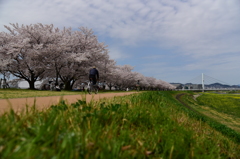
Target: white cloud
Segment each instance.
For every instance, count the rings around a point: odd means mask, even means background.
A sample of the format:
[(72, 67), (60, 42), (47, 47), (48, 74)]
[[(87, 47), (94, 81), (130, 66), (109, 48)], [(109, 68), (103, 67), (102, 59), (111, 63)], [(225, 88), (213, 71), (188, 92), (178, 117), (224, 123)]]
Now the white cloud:
[(184, 2), (177, 0), (167, 0), (159, 2), (158, 0), (147, 1), (145, 4), (142, 0), (126, 1), (108, 1), (102, 0), (86, 1), (82, 0), (62, 1), (39, 1), (22, 0), (16, 1), (10, 0), (5, 6), (1, 12), (5, 16), (1, 16), (2, 22), (5, 26), (8, 22), (31, 23), (35, 23), (39, 22), (46, 23), (52, 23), (61, 26), (70, 26), (74, 27), (83, 26), (87, 26), (92, 28), (96, 31), (114, 38), (121, 38), (124, 44), (138, 44), (142, 41), (151, 40), (157, 41), (161, 44), (169, 47), (178, 46), (189, 54), (202, 54), (203, 51), (206, 52), (208, 48), (223, 52), (229, 51), (225, 47), (229, 48), (230, 44), (233, 52), (240, 48), (235, 45), (235, 41), (240, 39), (239, 36), (227, 35), (233, 32), (239, 32), (240, 20), (239, 16), (240, 12), (239, 2), (236, 0), (229, 1), (221, 0), (216, 1), (210, 0), (204, 0), (200, 1), (194, 0)]
[(129, 58), (130, 55), (125, 54), (122, 50), (117, 47), (111, 46), (109, 49), (109, 55), (111, 59), (117, 60), (122, 59), (123, 60), (127, 58)]

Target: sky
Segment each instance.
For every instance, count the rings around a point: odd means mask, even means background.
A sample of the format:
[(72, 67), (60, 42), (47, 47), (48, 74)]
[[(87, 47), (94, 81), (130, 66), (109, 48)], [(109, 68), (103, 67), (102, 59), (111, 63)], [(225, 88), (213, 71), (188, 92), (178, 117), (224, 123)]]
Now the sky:
[(240, 84), (240, 0), (70, 0), (53, 0), (49, 1), (43, 0), (0, 0), (0, 32), (8, 32), (3, 26), (12, 23), (16, 23), (26, 25), (39, 23), (46, 24), (52, 24), (56, 27), (62, 28), (65, 27), (75, 29), (79, 27), (87, 27), (92, 29), (100, 42), (104, 42), (108, 46), (110, 58), (115, 60), (118, 65), (129, 65), (134, 66), (134, 71), (141, 73), (145, 76), (152, 77), (171, 83), (184, 83), (193, 82), (197, 80), (201, 81), (201, 77), (202, 73), (215, 79), (231, 85)]

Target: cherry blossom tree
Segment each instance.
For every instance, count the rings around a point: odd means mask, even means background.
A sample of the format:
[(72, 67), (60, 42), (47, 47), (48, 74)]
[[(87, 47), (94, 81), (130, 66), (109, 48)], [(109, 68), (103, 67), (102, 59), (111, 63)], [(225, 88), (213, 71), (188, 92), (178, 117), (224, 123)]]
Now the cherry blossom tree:
[(129, 65), (126, 66), (125, 64), (124, 69), (125, 75), (122, 77), (125, 78), (125, 76), (127, 80), (123, 80), (122, 83), (123, 86), (126, 87), (130, 87), (131, 85), (135, 85), (141, 80), (137, 78), (137, 72), (133, 72), (134, 67)]
[(108, 55), (107, 46), (103, 43), (99, 43), (96, 36), (94, 35), (92, 30), (87, 28), (79, 28), (79, 31), (72, 31), (71, 28), (61, 30), (57, 28), (53, 28), (53, 25), (45, 25), (39, 24), (20, 26), (17, 24), (10, 24), (12, 27), (6, 26), (4, 27), (9, 30), (10, 33), (0, 33), (0, 50), (1, 56), (5, 62), (0, 65), (8, 68), (6, 69), (12, 74), (17, 77), (25, 80), (29, 83), (30, 89), (35, 89), (34, 84), (38, 80), (42, 80), (43, 78), (50, 77), (55, 78), (57, 83), (59, 78), (64, 82), (66, 89), (71, 89), (74, 83), (82, 76), (87, 76), (89, 65), (97, 65), (100, 61), (104, 61)]
[(10, 24), (12, 27), (6, 26), (4, 27), (11, 33), (2, 33), (0, 37), (1, 41), (1, 45), (0, 52), (5, 62), (4, 65), (2, 62), (1, 66), (5, 66), (10, 73), (15, 76), (22, 79), (26, 80), (29, 84), (30, 89), (35, 89), (34, 83), (38, 80), (41, 80), (44, 76), (45, 70), (44, 60), (47, 56), (46, 47), (51, 46), (51, 44), (55, 42), (57, 38), (54, 36), (54, 32), (53, 25), (44, 25), (40, 24), (28, 25), (24, 26), (24, 25), (20, 26), (17, 24)]
[(135, 83), (136, 83), (136, 79), (135, 78), (136, 74), (137, 73), (133, 72), (132, 73), (133, 67), (129, 65), (124, 65), (122, 66), (118, 65), (113, 73), (113, 77), (111, 81), (111, 83), (112, 83), (117, 86), (121, 89), (128, 87), (129, 87)]
[[(140, 88), (144, 90), (148, 87), (150, 86), (148, 81), (147, 80), (145, 76), (140, 73), (137, 73), (136, 78), (136, 80), (139, 80), (139, 84)], [(134, 85), (133, 87), (135, 87)]]
[(168, 83), (151, 77), (146, 77), (137, 72), (133, 72), (133, 67), (129, 65), (117, 66), (115, 61), (109, 58), (107, 45), (98, 41), (97, 37), (92, 30), (84, 27), (81, 27), (74, 31), (70, 28), (64, 28), (61, 30), (58, 28), (54, 28), (53, 25), (44, 25), (40, 23), (39, 24), (23, 25), (19, 26), (18, 24), (10, 24), (10, 26), (4, 26), (10, 33), (0, 32), (0, 72), (5, 76), (11, 74), (19, 78), (28, 81), (30, 89), (35, 89), (35, 81), (40, 80), (54, 78), (56, 83), (63, 82), (65, 85), (65, 89), (71, 90), (74, 84), (78, 84), (88, 79), (88, 74), (89, 70), (92, 66), (96, 66), (100, 73), (100, 77), (101, 81), (105, 81), (109, 88), (116, 85), (120, 88), (135, 87), (138, 81), (140, 81), (140, 87), (144, 88), (159, 89), (173, 89), (174, 87)]
[[(10, 61), (11, 57), (12, 56), (4, 54), (0, 52), (0, 74), (4, 75), (3, 76), (3, 79), (5, 79), (10, 77), (10, 73), (7, 70), (7, 65)], [(0, 39), (0, 48), (2, 48), (7, 45), (10, 40), (11, 39), (7, 38), (7, 34), (2, 32), (0, 32), (0, 37), (3, 37), (1, 38)]]
[(138, 81), (139, 81), (139, 85), (141, 89), (151, 90), (170, 89), (174, 89), (174, 86), (173, 86), (168, 83), (161, 80), (159, 80), (153, 77), (147, 77), (137, 72), (133, 72), (133, 67), (129, 65), (120, 66), (118, 65), (112, 70), (110, 75), (108, 79), (106, 80), (107, 82), (108, 87), (111, 89), (111, 87), (115, 85), (119, 87), (121, 89), (129, 87), (129, 88), (131, 87), (136, 88), (137, 82)]
[(67, 55), (64, 59), (65, 62), (62, 68), (58, 70), (60, 79), (64, 82), (66, 90), (67, 89), (72, 89), (72, 88), (76, 81), (83, 78), (88, 76), (88, 72), (90, 67), (95, 66), (99, 68), (103, 68), (103, 62), (101, 61), (108, 61), (109, 59), (107, 46), (103, 43), (99, 43), (96, 36), (94, 35), (92, 30), (87, 28), (80, 28), (79, 27), (80, 31), (76, 31), (71, 34), (70, 41), (66, 46), (70, 49), (64, 54)]

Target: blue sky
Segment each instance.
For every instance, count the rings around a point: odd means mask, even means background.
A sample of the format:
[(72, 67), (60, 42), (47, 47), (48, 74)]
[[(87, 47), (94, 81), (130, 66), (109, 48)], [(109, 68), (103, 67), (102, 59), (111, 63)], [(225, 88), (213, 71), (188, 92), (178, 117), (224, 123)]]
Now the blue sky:
[(116, 60), (118, 65), (123, 65), (127, 64), (134, 66), (134, 70), (148, 76), (157, 78), (167, 82), (178, 82), (185, 83), (190, 81), (203, 73), (228, 84), (240, 84), (240, 14), (240, 0), (90, 0), (53, 0), (49, 1), (39, 0), (0, 0), (0, 31), (8, 31), (3, 27), (9, 23), (30, 24), (39, 23), (48, 24), (52, 24), (56, 27), (71, 27), (75, 29), (81, 26), (92, 28), (94, 32), (98, 37), (100, 41), (108, 45), (110, 57)]

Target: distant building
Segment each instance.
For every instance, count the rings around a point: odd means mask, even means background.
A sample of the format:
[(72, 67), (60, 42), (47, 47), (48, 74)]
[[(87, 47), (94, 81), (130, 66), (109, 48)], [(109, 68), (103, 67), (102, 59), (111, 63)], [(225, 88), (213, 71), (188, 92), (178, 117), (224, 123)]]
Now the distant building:
[(202, 84), (195, 84), (189, 83), (184, 85), (185, 89), (202, 89)]
[(183, 89), (183, 84), (179, 83), (169, 83), (177, 88), (174, 89)]

